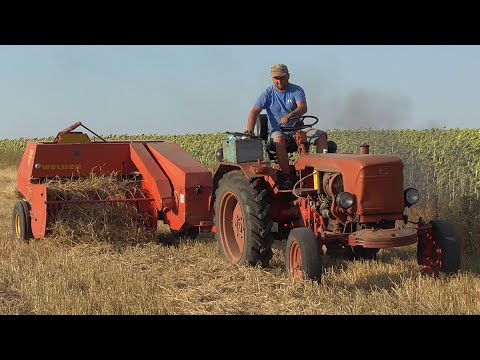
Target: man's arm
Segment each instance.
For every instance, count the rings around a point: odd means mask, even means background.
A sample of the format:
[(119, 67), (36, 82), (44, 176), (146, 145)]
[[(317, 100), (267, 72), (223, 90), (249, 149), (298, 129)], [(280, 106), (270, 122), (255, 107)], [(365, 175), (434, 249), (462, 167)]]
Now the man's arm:
[(247, 124), (247, 128), (246, 133), (252, 135), (254, 135), (254, 130), (256, 123), (258, 117), (262, 110), (263, 109), (256, 105), (254, 105), (249, 115), (248, 121)]
[(291, 112), (286, 116), (281, 119), (281, 121), (284, 125), (285, 124), (292, 118), (299, 117), (303, 115), (307, 112), (307, 105), (305, 102), (299, 101), (297, 103), (297, 108)]

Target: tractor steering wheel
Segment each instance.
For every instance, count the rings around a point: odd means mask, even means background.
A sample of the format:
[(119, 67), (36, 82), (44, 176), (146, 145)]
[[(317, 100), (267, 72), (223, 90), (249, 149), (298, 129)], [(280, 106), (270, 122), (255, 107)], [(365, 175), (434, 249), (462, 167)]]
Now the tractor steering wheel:
[[(295, 131), (311, 127), (318, 123), (319, 119), (315, 116), (309, 115), (305, 115), (303, 116), (295, 117), (290, 119), (289, 121), (295, 120), (299, 120), (292, 126), (288, 126), (284, 124), (280, 124), (279, 126), (280, 130), (285, 131)], [(309, 124), (304, 124), (304, 120), (308, 118), (310, 118), (314, 119), (314, 122)]]

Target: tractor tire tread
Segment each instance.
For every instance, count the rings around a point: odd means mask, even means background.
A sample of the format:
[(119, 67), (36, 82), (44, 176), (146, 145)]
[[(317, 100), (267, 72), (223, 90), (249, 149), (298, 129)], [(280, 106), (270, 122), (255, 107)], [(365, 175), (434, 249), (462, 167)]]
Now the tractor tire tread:
[[(264, 267), (267, 267), (273, 255), (271, 248), (274, 241), (271, 231), (272, 221), (269, 217), (270, 204), (267, 202), (268, 192), (264, 193), (265, 189), (263, 178), (256, 178), (252, 180), (247, 179), (241, 170), (233, 170), (222, 177), (219, 181), (215, 199), (220, 201), (225, 188), (229, 191), (233, 192), (240, 202), (244, 213), (244, 218), (247, 238), (245, 240), (246, 247), (242, 256), (243, 260), (240, 262), (255, 266), (259, 263)], [(219, 228), (219, 220), (216, 214), (214, 220), (215, 225)], [(217, 240), (220, 244), (220, 235), (218, 231), (216, 234)], [(218, 213), (218, 206), (216, 202), (215, 207), (215, 214)], [(222, 250), (221, 249), (222, 256), (225, 257)]]

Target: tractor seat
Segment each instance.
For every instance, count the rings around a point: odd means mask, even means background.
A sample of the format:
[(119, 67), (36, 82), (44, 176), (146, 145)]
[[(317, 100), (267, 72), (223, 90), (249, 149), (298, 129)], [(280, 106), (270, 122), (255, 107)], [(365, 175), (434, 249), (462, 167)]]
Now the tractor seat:
[[(268, 137), (268, 118), (266, 114), (260, 114), (257, 118), (255, 134), (263, 140), (265, 144), (265, 149), (270, 161), (276, 161), (276, 149), (275, 144), (270, 143)], [(287, 152), (290, 158), (291, 158), (292, 153), (298, 151), (298, 145), (294, 142), (287, 142)], [(331, 140), (327, 140), (328, 153), (337, 153), (337, 144)]]
[[(268, 142), (268, 138), (265, 142), (265, 149), (270, 161), (275, 161), (276, 159), (276, 147), (274, 143), (272, 143)], [(291, 143), (287, 142), (287, 153), (290, 155), (298, 150), (298, 147), (296, 143)]]
[[(276, 148), (274, 143), (269, 143), (268, 124), (268, 118), (266, 114), (260, 114), (257, 119), (256, 128), (256, 136), (260, 137), (264, 141), (265, 149), (270, 161), (276, 161)], [(298, 147), (296, 143), (287, 141), (287, 152), (289, 155), (297, 151)]]

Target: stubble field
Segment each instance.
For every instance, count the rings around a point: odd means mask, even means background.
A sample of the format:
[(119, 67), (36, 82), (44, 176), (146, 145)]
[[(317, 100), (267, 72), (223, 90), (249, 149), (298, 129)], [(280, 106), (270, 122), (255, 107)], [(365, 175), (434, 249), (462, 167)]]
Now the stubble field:
[[(405, 163), (405, 187), (414, 186), (420, 190), (421, 200), (415, 209), (409, 210), (409, 216), (450, 220), (463, 243), (463, 260), (460, 274), (450, 277), (431, 278), (419, 274), (414, 246), (380, 251), (377, 261), (347, 261), (325, 257), (322, 284), (305, 281), (292, 284), (285, 274), (284, 253), (281, 246), (276, 246), (271, 266), (267, 269), (239, 267), (228, 264), (221, 258), (213, 234), (191, 240), (173, 236), (167, 227), (162, 225), (151, 241), (125, 241), (122, 231), (107, 241), (96, 238), (80, 243), (72, 243), (66, 238), (56, 237), (22, 243), (12, 240), (12, 210), (18, 195), (16, 189), (16, 172), (26, 139), (0, 141), (0, 199), (0, 314), (480, 314), (480, 268), (478, 259), (480, 246), (480, 130), (433, 130), (411, 131), (329, 131), (329, 138), (337, 142), (339, 152), (348, 153), (356, 152), (356, 146), (369, 142), (371, 153), (399, 155)], [(215, 169), (214, 151), (221, 145), (224, 134), (206, 135), (148, 136), (108, 136), (109, 139), (136, 139), (155, 138), (177, 142), (211, 170)]]

